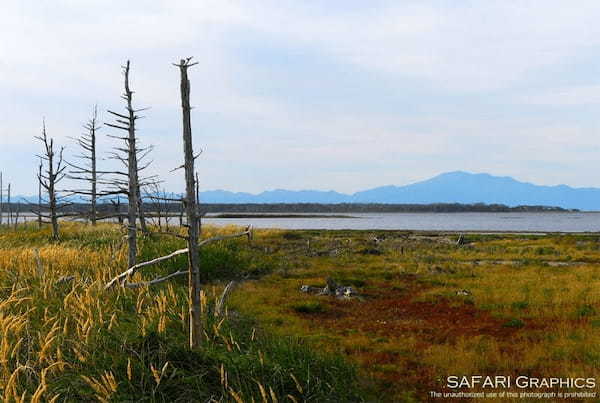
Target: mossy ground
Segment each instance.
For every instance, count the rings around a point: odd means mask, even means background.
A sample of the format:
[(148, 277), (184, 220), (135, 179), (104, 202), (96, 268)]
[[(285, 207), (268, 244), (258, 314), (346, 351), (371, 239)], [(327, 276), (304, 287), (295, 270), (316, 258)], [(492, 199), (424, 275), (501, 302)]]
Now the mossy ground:
[[(383, 401), (425, 401), (429, 390), (443, 390), (445, 377), (451, 375), (525, 375), (541, 377), (600, 377), (600, 243), (597, 235), (466, 235), (467, 245), (456, 246), (457, 235), (434, 233), (413, 233), (394, 231), (295, 231), (271, 234), (268, 252), (286, 257), (286, 265), (257, 281), (249, 282), (232, 298), (235, 308), (258, 318), (263, 325), (277, 335), (301, 335), (325, 351), (336, 353), (359, 364), (364, 381), (369, 382)], [(356, 287), (363, 298), (345, 300), (299, 293), (300, 285), (324, 285), (327, 277), (331, 277), (339, 283)]]

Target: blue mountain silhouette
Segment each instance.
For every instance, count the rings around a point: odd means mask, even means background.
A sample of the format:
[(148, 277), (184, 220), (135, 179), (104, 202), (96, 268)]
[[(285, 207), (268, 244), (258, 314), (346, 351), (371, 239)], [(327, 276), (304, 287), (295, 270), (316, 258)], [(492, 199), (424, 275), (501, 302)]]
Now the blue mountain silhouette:
[(354, 193), (350, 195), (331, 191), (304, 190), (300, 191), (279, 190), (267, 191), (255, 195), (248, 193), (236, 193), (220, 190), (203, 192), (201, 196), (203, 202), (208, 203), (396, 203), (415, 203), (419, 204), (440, 203), (471, 203), (504, 204), (508, 206), (529, 205), (555, 206), (572, 209), (589, 210), (600, 210), (600, 188), (573, 188), (565, 185), (551, 186), (542, 186), (518, 181), (510, 177), (499, 177), (484, 173), (477, 174), (459, 171), (440, 174), (427, 180), (403, 186), (384, 186)]

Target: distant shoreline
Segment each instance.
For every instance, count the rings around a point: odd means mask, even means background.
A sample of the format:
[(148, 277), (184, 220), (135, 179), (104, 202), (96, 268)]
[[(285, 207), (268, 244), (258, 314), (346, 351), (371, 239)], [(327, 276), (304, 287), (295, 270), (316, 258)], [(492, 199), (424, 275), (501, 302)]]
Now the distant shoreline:
[[(335, 214), (340, 215), (332, 218), (350, 218), (346, 214), (361, 213), (502, 213), (556, 213), (585, 212), (575, 209), (568, 209), (552, 206), (536, 206), (526, 205), (513, 207), (500, 204), (491, 204), (477, 203), (471, 204), (449, 203), (417, 204), (353, 203), (326, 204), (314, 203), (302, 203), (236, 204), (206, 204), (200, 203), (199, 207), (202, 214), (208, 214), (221, 215), (215, 218), (256, 218), (256, 214), (266, 214), (273, 218), (278, 214), (278, 218), (296, 218), (298, 214), (308, 215)], [(177, 215), (181, 213), (181, 203), (163, 203), (159, 204), (149, 201), (144, 203), (144, 210), (151, 214), (159, 211), (171, 215)], [(74, 203), (61, 211), (69, 213), (81, 213), (89, 210), (89, 204), (81, 203)], [(13, 212), (19, 211), (21, 215), (30, 215), (32, 204), (11, 203), (10, 208)], [(116, 213), (115, 206), (107, 202), (97, 204), (99, 213), (110, 214)], [(119, 210), (122, 214), (126, 213), (126, 204), (122, 203)], [(2, 210), (4, 214), (8, 213), (9, 207), (5, 202)]]
[(317, 214), (294, 213), (294, 214), (266, 213), (221, 213), (217, 214), (205, 215), (204, 218), (211, 219), (239, 219), (244, 218), (248, 219), (265, 218), (285, 219), (304, 218), (321, 218), (344, 219), (358, 219), (362, 217), (348, 215), (330, 214), (325, 213)]

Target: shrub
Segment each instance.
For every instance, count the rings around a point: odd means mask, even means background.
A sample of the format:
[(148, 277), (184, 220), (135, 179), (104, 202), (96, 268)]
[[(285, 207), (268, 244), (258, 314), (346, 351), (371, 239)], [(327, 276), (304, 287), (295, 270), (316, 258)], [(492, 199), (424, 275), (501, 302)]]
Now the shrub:
[(292, 309), (297, 312), (300, 313), (312, 314), (315, 313), (322, 313), (326, 311), (325, 306), (319, 301), (306, 301), (308, 302), (303, 302), (292, 305)]

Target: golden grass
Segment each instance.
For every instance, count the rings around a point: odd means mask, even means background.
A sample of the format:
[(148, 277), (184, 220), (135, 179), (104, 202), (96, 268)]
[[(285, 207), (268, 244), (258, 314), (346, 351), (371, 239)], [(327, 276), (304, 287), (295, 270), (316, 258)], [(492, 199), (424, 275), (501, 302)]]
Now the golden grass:
[[(144, 335), (151, 331), (161, 334), (172, 328), (177, 328), (179, 333), (185, 333), (187, 316), (186, 288), (168, 285), (157, 291), (146, 288), (134, 289), (120, 289), (107, 293), (103, 288), (106, 281), (125, 268), (126, 257), (122, 231), (118, 226), (101, 224), (96, 228), (85, 225), (64, 223), (61, 229), (63, 239), (61, 243), (50, 242), (48, 229), (38, 230), (31, 226), (16, 232), (0, 228), (0, 397), (3, 402), (42, 401), (55, 401), (60, 396), (48, 394), (48, 383), (60, 376), (62, 372), (89, 361), (93, 354), (92, 347), (99, 345), (93, 341), (100, 333), (110, 331), (119, 334), (119, 328), (131, 326), (132, 313), (125, 301), (132, 301), (139, 335)], [(118, 381), (108, 369), (99, 377), (82, 375), (82, 380), (92, 388), (98, 401), (110, 401), (117, 388)], [(167, 366), (160, 368), (150, 368), (158, 385), (168, 369)], [(211, 236), (218, 231), (214, 227), (204, 226), (204, 236)], [(218, 229), (219, 234), (234, 232), (240, 228), (228, 227)], [(58, 281), (65, 276), (75, 276), (71, 281)], [(212, 287), (211, 295), (216, 294), (220, 289)], [(224, 337), (229, 345), (236, 342)], [(130, 364), (127, 371), (130, 378), (132, 369)]]

